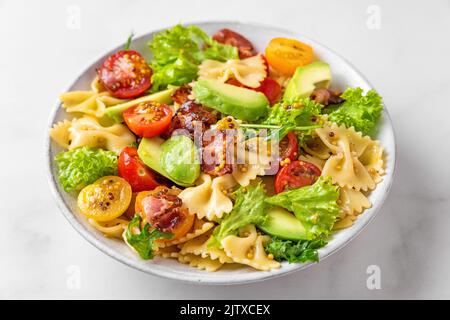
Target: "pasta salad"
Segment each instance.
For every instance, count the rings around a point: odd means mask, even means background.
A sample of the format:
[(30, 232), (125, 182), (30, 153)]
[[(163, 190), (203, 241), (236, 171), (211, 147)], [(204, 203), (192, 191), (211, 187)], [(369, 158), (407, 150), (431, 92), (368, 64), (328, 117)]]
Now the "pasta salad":
[(239, 264), (264, 271), (282, 267), (280, 262), (299, 263), (319, 260), (318, 248), (325, 247), (335, 231), (350, 227), (360, 214), (371, 205), (368, 195), (382, 179), (384, 172), (383, 146), (374, 138), (383, 107), (381, 98), (375, 91), (349, 87), (341, 91), (334, 86), (330, 66), (316, 57), (311, 46), (295, 39), (272, 38), (263, 52), (258, 52), (245, 36), (228, 29), (219, 30), (212, 37), (196, 26), (178, 25), (155, 35), (148, 45), (153, 58), (147, 62), (142, 54), (130, 48), (132, 35), (123, 49), (111, 55), (99, 67), (89, 89), (63, 93), (60, 97), (62, 107), (68, 114), (67, 119), (53, 124), (49, 131), (50, 138), (63, 150), (55, 156), (60, 187), (77, 197), (79, 211), (93, 227), (106, 236), (123, 241), (142, 259), (170, 258), (207, 271), (215, 271), (228, 264)]

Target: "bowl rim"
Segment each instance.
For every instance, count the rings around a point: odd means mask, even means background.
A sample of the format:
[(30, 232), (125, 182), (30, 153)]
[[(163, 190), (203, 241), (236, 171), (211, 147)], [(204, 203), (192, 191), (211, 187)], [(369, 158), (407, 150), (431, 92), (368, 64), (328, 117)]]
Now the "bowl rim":
[[(121, 254), (96, 238), (94, 234), (84, 227), (81, 222), (76, 219), (74, 214), (70, 209), (57, 186), (58, 182), (52, 171), (51, 137), (46, 133), (44, 146), (46, 161), (46, 174), (49, 185), (58, 207), (64, 216), (76, 231), (92, 245), (107, 255), (132, 268), (149, 274), (186, 283), (208, 285), (234, 285), (257, 282), (287, 275), (297, 271), (306, 269), (318, 262), (312, 262), (297, 264), (291, 268), (277, 273), (265, 272), (249, 273), (247, 278), (232, 279), (202, 280), (201, 276), (184, 276), (173, 270), (166, 271), (158, 268), (145, 268), (128, 257)], [(264, 28), (301, 38), (307, 41), (313, 46), (319, 46), (324, 50), (329, 52), (338, 58), (357, 74), (368, 88), (374, 88), (362, 73), (350, 62), (332, 49), (300, 33), (267, 24), (255, 22), (227, 20), (185, 21), (182, 25), (196, 25), (200, 26), (211, 25), (237, 25), (254, 28)], [(392, 143), (393, 147), (389, 155), (392, 159), (393, 168), (390, 175), (385, 175), (386, 183), (385, 192), (380, 198), (376, 207), (362, 226), (357, 229), (349, 236), (340, 245), (320, 256), (320, 262), (342, 249), (358, 236), (373, 220), (384, 204), (390, 192), (396, 171), (396, 156), (397, 150), (395, 129), (387, 108), (384, 103), (383, 116), (392, 132)], [(95, 58), (68, 86), (64, 86), (66, 92), (98, 61), (102, 58), (121, 48), (123, 44), (121, 44)], [(46, 128), (51, 128), (62, 103), (57, 100), (49, 115)], [(152, 30), (138, 36), (132, 40), (135, 41), (170, 28), (175, 25), (171, 25), (166, 27)]]

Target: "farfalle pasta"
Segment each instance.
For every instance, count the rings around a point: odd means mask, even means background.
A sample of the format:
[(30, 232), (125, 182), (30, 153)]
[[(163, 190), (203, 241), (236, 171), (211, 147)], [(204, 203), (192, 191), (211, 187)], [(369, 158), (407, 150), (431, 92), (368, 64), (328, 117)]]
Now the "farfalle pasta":
[(202, 174), (197, 182), (197, 186), (184, 189), (179, 196), (182, 200), (184, 204), (192, 214), (196, 214), (199, 219), (207, 218), (208, 220), (213, 221), (221, 218), (225, 213), (229, 213), (233, 209), (233, 204), (231, 200), (227, 195), (227, 192), (236, 186), (236, 182), (231, 174), (213, 178), (206, 174)]
[(239, 236), (231, 235), (224, 238), (221, 242), (221, 244), (227, 256), (231, 258), (233, 262), (248, 265), (256, 269), (266, 271), (271, 269), (280, 268), (280, 263), (271, 259), (269, 259), (264, 249), (264, 242), (268, 241), (270, 237), (257, 234), (256, 229), (254, 225), (249, 225), (239, 231)]
[[(316, 133), (333, 154), (326, 162), (323, 169), (322, 174), (331, 177), (333, 181), (341, 187), (353, 188), (358, 191), (360, 190), (367, 191), (375, 188), (376, 182), (372, 175), (380, 182), (379, 173), (382, 150), (375, 147), (376, 143), (371, 140), (368, 136), (363, 136), (352, 128), (345, 128), (345, 126), (339, 126), (333, 124), (329, 127), (325, 127), (320, 129), (316, 129)], [(369, 146), (378, 152), (375, 154), (371, 152), (371, 156), (376, 158), (376, 160), (371, 158), (365, 157), (366, 162), (371, 164), (372, 176), (367, 169), (361, 162), (360, 158)]]
[(272, 159), (268, 153), (269, 148), (267, 143), (263, 139), (253, 138), (242, 142), (242, 148), (237, 147), (236, 154), (235, 165), (234, 163), (232, 174), (234, 178), (241, 186), (245, 186), (249, 185), (251, 181), (255, 179), (257, 176), (264, 175), (266, 170), (270, 168), (270, 162)]
[(87, 116), (69, 121), (65, 120), (54, 125), (50, 130), (50, 135), (56, 143), (57, 143), (62, 147), (70, 150), (84, 146), (102, 148), (119, 153), (125, 147), (136, 141), (135, 136), (131, 133), (127, 127), (121, 124), (117, 124), (107, 127), (101, 125), (96, 118), (88, 116)]
[(60, 99), (62, 103), (62, 107), (66, 109), (67, 112), (72, 113), (81, 113), (100, 118), (104, 116), (106, 108), (112, 106), (122, 103), (127, 100), (118, 99), (110, 96), (108, 92), (80, 91), (71, 91), (60, 95)]
[(201, 256), (203, 258), (208, 258), (212, 260), (219, 260), (222, 264), (227, 263), (232, 263), (233, 261), (223, 250), (217, 247), (211, 246), (208, 245), (208, 240), (210, 239), (211, 233), (206, 233), (189, 241), (180, 245), (179, 244), (180, 250), (180, 254), (183, 255), (192, 254), (197, 256)]
[[(298, 40), (278, 37), (270, 40), (262, 53), (256, 51), (249, 38), (224, 28), (212, 37), (196, 26), (177, 26), (156, 34), (150, 40), (148, 55), (126, 49), (118, 51), (93, 68), (91, 84), (60, 95), (61, 109), (57, 121), (49, 129), (52, 152), (57, 151), (54, 171), (61, 189), (76, 198), (77, 212), (86, 218), (92, 232), (122, 241), (141, 259), (167, 259), (209, 272), (235, 269), (237, 265), (255, 271), (275, 272), (285, 263), (317, 262), (321, 256), (320, 248), (333, 240), (334, 232), (351, 227), (363, 212), (372, 206), (370, 194), (384, 178), (386, 153), (376, 136), (376, 125), (383, 108), (380, 96), (373, 90), (365, 92), (360, 88), (348, 88), (343, 92), (337, 91), (330, 67), (325, 61), (318, 61), (311, 46)], [(147, 62), (145, 56), (153, 57)]]
[(91, 218), (92, 219), (88, 219), (88, 221), (92, 226), (103, 234), (107, 237), (112, 237), (116, 238), (121, 239), (125, 228), (126, 228), (128, 224), (128, 220), (117, 218), (110, 221), (103, 222), (95, 221), (95, 220)]
[(166, 241), (159, 243), (157, 243), (158, 247), (162, 248), (182, 244), (191, 240), (199, 237), (211, 230), (215, 225), (214, 223), (196, 218), (196, 220), (191, 230), (183, 236), (177, 239), (170, 241)]
[(243, 85), (251, 88), (255, 88), (259, 87), (261, 82), (263, 81), (267, 74), (266, 68), (263, 57), (260, 55), (256, 55), (256, 56), (240, 60), (230, 60), (223, 62), (208, 59), (203, 61), (200, 65), (198, 74), (200, 79), (211, 79), (218, 80), (224, 83), (233, 78)]
[(345, 187), (340, 189), (340, 194), (339, 198), (338, 203), (341, 208), (341, 214), (338, 219), (333, 228), (336, 230), (346, 228), (352, 225), (354, 220), (356, 220), (358, 214), (362, 213), (363, 210), (371, 207), (371, 204), (369, 200), (361, 191), (357, 191), (351, 188)]

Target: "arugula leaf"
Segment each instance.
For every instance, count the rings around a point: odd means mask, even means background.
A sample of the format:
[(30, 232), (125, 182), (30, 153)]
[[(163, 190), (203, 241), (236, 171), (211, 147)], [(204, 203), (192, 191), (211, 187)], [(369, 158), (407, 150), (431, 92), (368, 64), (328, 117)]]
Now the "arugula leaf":
[(369, 135), (372, 133), (377, 121), (380, 118), (383, 107), (382, 103), (382, 99), (375, 90), (369, 90), (364, 97), (362, 88), (349, 88), (340, 96), (345, 100), (338, 109), (330, 113), (328, 119), (333, 122), (344, 125), (347, 127), (353, 126), (356, 131), (360, 131), (365, 135)]
[(128, 37), (124, 47), (124, 50), (129, 50), (132, 40), (134, 36), (135, 35), (133, 31), (132, 30)]
[(78, 191), (100, 178), (104, 176), (117, 174), (117, 153), (100, 149), (95, 149), (87, 147), (85, 147), (59, 153), (54, 157), (58, 168), (58, 178), (62, 186), (66, 192)]
[(283, 192), (266, 199), (267, 203), (280, 206), (294, 213), (297, 218), (302, 222), (306, 230), (306, 235), (308, 240), (312, 240), (321, 235), (328, 235), (336, 219), (340, 212), (337, 202), (339, 195), (338, 187), (333, 185), (330, 178), (319, 177), (319, 179), (312, 185)]
[[(141, 218), (139, 215), (135, 215), (135, 216), (129, 223), (125, 232), (125, 236), (127, 243), (135, 249), (142, 259), (148, 260), (154, 258), (153, 248), (154, 250), (154, 240), (161, 239), (169, 239), (173, 237), (173, 234), (169, 233), (165, 233), (155, 229), (150, 230), (149, 232), (150, 224), (146, 222), (145, 227), (141, 228)], [(140, 232), (136, 233), (136, 229)]]
[(318, 249), (323, 247), (328, 243), (324, 237), (320, 237), (314, 240), (304, 241), (299, 241), (297, 242), (289, 240), (284, 240), (276, 237), (272, 237), (270, 241), (265, 244), (265, 249), (267, 253), (271, 253), (274, 257), (274, 259), (280, 262), (283, 261), (287, 261), (290, 263), (303, 263), (309, 261), (318, 262), (319, 260)]
[(322, 105), (308, 98), (299, 101), (299, 102), (292, 104), (282, 103), (278, 103), (271, 107), (268, 117), (262, 122), (263, 124), (287, 126), (308, 126), (316, 124), (315, 118), (320, 115)]
[(154, 57), (151, 66), (154, 72), (152, 78), (152, 91), (155, 92), (165, 88), (168, 84), (176, 85), (180, 85), (191, 82), (197, 77), (198, 65), (205, 59), (213, 59), (223, 61), (230, 59), (238, 59), (238, 51), (236, 47), (221, 44), (214, 40), (202, 30), (195, 26), (191, 26), (185, 27), (180, 24), (170, 29), (163, 31), (155, 35), (149, 45)]
[(263, 224), (267, 218), (265, 199), (267, 198), (261, 181), (259, 181), (246, 187), (241, 187), (234, 192), (236, 199), (232, 210), (226, 217), (221, 220), (219, 225), (215, 229), (212, 236), (209, 241), (208, 245), (213, 246), (220, 246), (220, 241), (224, 238), (229, 235), (237, 234), (239, 229), (249, 224)]

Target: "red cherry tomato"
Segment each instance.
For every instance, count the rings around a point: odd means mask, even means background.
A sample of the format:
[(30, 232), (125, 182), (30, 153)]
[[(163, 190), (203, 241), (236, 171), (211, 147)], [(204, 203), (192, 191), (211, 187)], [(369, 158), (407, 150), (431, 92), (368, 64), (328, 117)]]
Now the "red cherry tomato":
[(231, 78), (227, 80), (226, 83), (232, 85), (244, 88), (248, 88), (236, 79), (235, 78)]
[(275, 192), (280, 193), (288, 190), (300, 188), (304, 186), (311, 185), (316, 181), (321, 174), (321, 170), (311, 163), (299, 160), (296, 160), (282, 167), (276, 176), (275, 181)]
[(213, 35), (213, 39), (220, 43), (229, 45), (237, 47), (239, 52), (239, 57), (242, 59), (250, 57), (255, 55), (254, 48), (250, 41), (240, 34), (229, 29), (225, 28), (218, 31)]
[(151, 79), (152, 71), (143, 57), (137, 52), (133, 50), (121, 50), (107, 58), (103, 64), (97, 71), (98, 76), (101, 83), (115, 98), (128, 99), (134, 98), (142, 94), (151, 87)]
[(132, 132), (141, 137), (145, 137), (149, 138), (160, 134), (166, 130), (170, 125), (173, 113), (172, 109), (168, 105), (151, 101), (143, 102), (129, 108), (123, 112), (123, 117), (125, 122)]
[(125, 147), (122, 151), (119, 156), (118, 163), (118, 172), (119, 176), (126, 180), (131, 186), (133, 192), (137, 192), (149, 190), (152, 190), (161, 184), (156, 180), (156, 175), (140, 160), (138, 156), (137, 149), (133, 147)]
[(279, 152), (280, 160), (284, 160), (284, 159), (288, 158), (292, 161), (293, 161), (297, 158), (298, 152), (298, 143), (297, 136), (294, 132), (290, 132), (280, 141), (279, 148)]
[(282, 89), (280, 85), (274, 80), (272, 78), (266, 77), (261, 83), (261, 85), (257, 88), (254, 90), (261, 92), (266, 96), (270, 103), (270, 104), (274, 104), (279, 98), (281, 94)]

